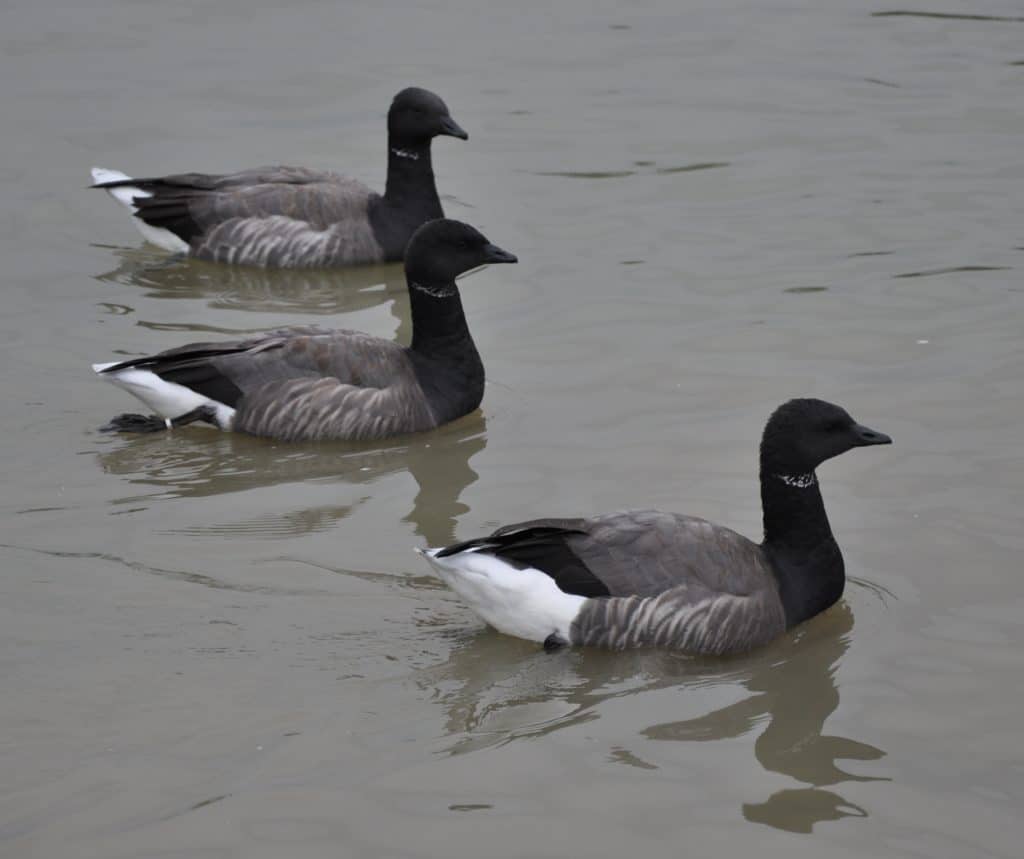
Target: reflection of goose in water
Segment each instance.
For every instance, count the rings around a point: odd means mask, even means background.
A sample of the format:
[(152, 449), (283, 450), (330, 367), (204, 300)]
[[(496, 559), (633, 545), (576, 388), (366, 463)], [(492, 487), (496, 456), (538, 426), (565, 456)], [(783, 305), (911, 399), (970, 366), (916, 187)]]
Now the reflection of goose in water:
[(768, 724), (755, 743), (755, 755), (765, 770), (787, 775), (812, 787), (780, 790), (761, 803), (744, 803), (743, 814), (747, 819), (790, 831), (811, 832), (814, 823), (854, 816), (867, 817), (867, 811), (820, 787), (848, 781), (876, 781), (888, 779), (848, 773), (837, 765), (837, 760), (876, 760), (884, 756), (884, 751), (859, 741), (822, 733), (825, 721), (839, 706), (839, 692), (834, 680), (838, 664), (848, 647), (854, 617), (846, 603), (840, 603), (828, 616), (827, 630), (817, 626), (788, 643), (788, 658), (760, 661), (742, 682), (753, 695), (737, 703), (694, 719), (651, 726), (642, 733), (649, 739), (682, 741), (731, 738), (743, 735), (767, 716)]
[[(468, 509), (459, 500), (461, 493), (478, 479), (469, 460), (486, 446), (486, 421), (478, 411), (436, 431), (386, 444), (355, 444), (279, 445), (241, 435), (180, 432), (106, 441), (106, 449), (98, 455), (104, 472), (125, 477), (128, 482), (145, 488), (142, 493), (120, 499), (121, 504), (133, 504), (159, 493), (166, 497), (209, 497), (274, 486), (313, 481), (358, 485), (371, 483), (407, 469), (419, 486), (412, 509), (403, 517), (425, 541), (453, 540), (457, 517)], [(288, 509), (249, 521), (206, 524), (189, 529), (191, 534), (292, 537), (327, 529), (346, 517), (366, 499), (360, 497), (350, 504)]]
[(406, 344), (411, 338), (411, 323), (404, 272), (401, 265), (378, 265), (336, 270), (273, 270), (224, 266), (180, 256), (169, 259), (150, 249), (113, 248), (113, 254), (120, 259), (117, 267), (95, 277), (99, 281), (139, 287), (151, 298), (206, 300), (209, 308), (267, 313), (281, 316), (291, 313), (327, 315), (359, 311), (390, 302), (392, 311), (399, 323), (398, 340)]
[[(447, 732), (461, 736), (448, 751), (457, 754), (505, 744), (521, 738), (538, 737), (601, 718), (599, 711), (604, 702), (671, 687), (690, 688), (723, 684), (744, 686), (751, 694), (739, 702), (694, 719), (653, 725), (638, 732), (645, 740), (710, 741), (744, 736), (767, 719), (767, 725), (754, 744), (755, 756), (764, 769), (792, 777), (810, 787), (780, 790), (760, 803), (743, 803), (742, 813), (748, 820), (795, 832), (809, 832), (816, 822), (868, 814), (866, 810), (821, 787), (848, 781), (875, 781), (884, 779), (847, 773), (837, 765), (837, 760), (877, 760), (886, 754), (876, 747), (847, 738), (823, 734), (824, 723), (840, 704), (834, 673), (848, 646), (854, 618), (848, 605), (842, 601), (825, 614), (760, 651), (737, 660), (695, 658), (660, 650), (641, 650), (616, 653), (587, 649), (549, 655), (522, 641), (510, 651), (508, 640), (489, 631), (479, 631), (454, 651), (448, 663), (420, 673), (416, 682), (436, 693), (447, 711)], [(615, 760), (644, 769), (660, 769), (625, 742), (611, 751)], [(441, 692), (455, 682), (459, 688)]]

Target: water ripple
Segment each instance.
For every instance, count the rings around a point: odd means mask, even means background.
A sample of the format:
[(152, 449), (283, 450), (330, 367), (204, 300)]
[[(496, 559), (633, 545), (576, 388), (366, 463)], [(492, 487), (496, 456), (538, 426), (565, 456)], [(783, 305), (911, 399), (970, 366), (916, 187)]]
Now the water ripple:
[[(594, 179), (622, 178), (637, 175), (644, 171), (625, 169), (623, 170), (591, 171), (532, 171), (531, 175), (550, 177)], [(662, 167), (656, 167), (653, 162), (633, 162), (636, 167), (655, 167), (651, 172), (656, 175), (671, 175), (720, 168), (730, 166), (730, 162), (701, 162), (685, 165)]]
[(997, 22), (1024, 22), (1024, 16), (998, 16), (977, 14), (932, 12), (911, 10), (892, 10), (875, 12), (870, 15), (874, 17), (916, 17), (949, 20), (955, 20)]
[(934, 276), (955, 273), (972, 272), (995, 271), (1009, 270), (1011, 267), (1005, 266), (998, 266), (968, 265), (967, 266), (949, 267), (930, 270), (926, 270), (904, 273), (893, 275), (893, 279), (902, 279)]

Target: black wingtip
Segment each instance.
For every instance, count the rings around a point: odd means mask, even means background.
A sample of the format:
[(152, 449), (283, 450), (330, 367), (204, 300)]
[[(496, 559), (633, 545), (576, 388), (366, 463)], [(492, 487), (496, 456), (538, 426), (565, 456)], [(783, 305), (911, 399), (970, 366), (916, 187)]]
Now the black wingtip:
[(435, 558), (442, 558), (452, 556), (460, 553), (469, 549), (478, 548), (487, 545), (489, 538), (478, 538), (453, 544), (443, 548), (434, 555)]

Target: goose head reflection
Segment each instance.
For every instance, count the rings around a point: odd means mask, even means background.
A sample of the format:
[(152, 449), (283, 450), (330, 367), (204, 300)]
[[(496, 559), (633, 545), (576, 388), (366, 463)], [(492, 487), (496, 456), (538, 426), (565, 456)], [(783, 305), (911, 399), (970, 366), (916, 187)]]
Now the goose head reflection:
[[(349, 485), (370, 484), (401, 471), (408, 471), (419, 487), (404, 521), (411, 523), (417, 535), (431, 546), (453, 542), (456, 520), (467, 509), (459, 497), (478, 478), (469, 461), (486, 446), (486, 420), (479, 411), (428, 433), (400, 438), (387, 443), (351, 443), (283, 444), (244, 435), (199, 428), (130, 438), (100, 437), (99, 463), (104, 472), (121, 477), (137, 490), (115, 502), (129, 507), (155, 495), (167, 498), (193, 498), (217, 496), (294, 483), (341, 483)], [(290, 538), (328, 529), (349, 515), (366, 500), (365, 496), (343, 505), (335, 504), (278, 511), (254, 520), (204, 524), (193, 528), (190, 533), (209, 535), (263, 534)]]
[(417, 682), (444, 703), (448, 734), (455, 738), (447, 752), (459, 754), (548, 734), (599, 719), (605, 702), (676, 688), (682, 691), (724, 686), (745, 690), (741, 700), (692, 718), (650, 725), (636, 730), (640, 743), (625, 738), (609, 749), (610, 760), (641, 769), (664, 769), (649, 741), (704, 742), (741, 737), (764, 726), (754, 743), (754, 754), (761, 768), (799, 781), (803, 786), (776, 791), (763, 801), (744, 802), (740, 810), (747, 820), (794, 832), (810, 832), (817, 823), (847, 817), (867, 817), (867, 810), (824, 788), (847, 782), (886, 781), (881, 777), (851, 773), (839, 765), (841, 760), (872, 761), (885, 756), (883, 750), (856, 740), (824, 733), (825, 722), (840, 704), (835, 671), (847, 649), (854, 619), (848, 604), (844, 600), (825, 613), (761, 651), (731, 659), (698, 658), (656, 650), (615, 653), (583, 649), (547, 655), (529, 643), (512, 640), (489, 631), (478, 632), (457, 645), (448, 663), (419, 673)]

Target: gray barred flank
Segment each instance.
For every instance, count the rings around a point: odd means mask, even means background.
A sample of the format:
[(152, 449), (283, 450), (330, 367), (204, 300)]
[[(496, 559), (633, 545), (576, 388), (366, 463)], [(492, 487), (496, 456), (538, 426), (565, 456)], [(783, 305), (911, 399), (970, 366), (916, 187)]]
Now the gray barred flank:
[(246, 397), (239, 405), (235, 418), (234, 428), (258, 436), (267, 436), (289, 441), (312, 441), (334, 439), (357, 441), (378, 439), (404, 432), (415, 432), (432, 428), (434, 421), (418, 387), (408, 383), (399, 383), (387, 388), (360, 388), (332, 378), (311, 379), (305, 378), (270, 384)]
[(234, 218), (216, 225), (193, 244), (193, 256), (211, 261), (279, 268), (311, 268), (384, 261), (384, 253), (374, 236), (368, 221), (352, 219), (320, 230), (307, 222), (280, 215), (265, 217)]
[(651, 646), (668, 648), (696, 654), (723, 655), (748, 650), (772, 640), (785, 631), (785, 619), (778, 603), (762, 593), (749, 596), (725, 595), (705, 595), (697, 600), (689, 587), (681, 586), (652, 597), (602, 597), (587, 600), (571, 626), (571, 643), (617, 649)]
[(369, 202), (378, 196), (360, 182), (329, 172), (287, 167), (263, 167), (222, 176), (185, 175), (159, 180), (174, 190), (160, 196), (160, 212), (172, 206), (178, 218), (193, 221), (198, 232), (190, 238), (192, 256), (213, 261), (269, 267), (318, 267), (383, 261), (385, 255), (374, 235), (369, 219)]

